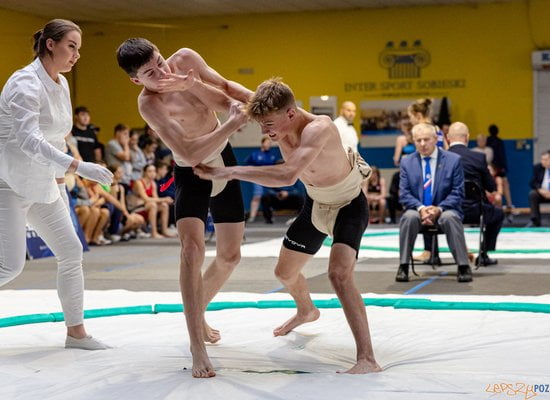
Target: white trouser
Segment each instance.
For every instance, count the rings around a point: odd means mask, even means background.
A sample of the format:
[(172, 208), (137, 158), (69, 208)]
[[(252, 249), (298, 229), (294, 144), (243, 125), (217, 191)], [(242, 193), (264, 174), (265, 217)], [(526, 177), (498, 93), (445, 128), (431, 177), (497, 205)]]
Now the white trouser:
[(4, 181), (0, 180), (0, 287), (12, 280), (22, 272), (25, 263), (26, 249), (26, 219), (52, 251), (58, 261), (57, 284), (58, 293), (64, 314), (65, 323), (68, 327), (83, 324), (83, 294), (84, 286), (82, 268), (82, 261), (83, 249), (73, 226), (67, 207), (61, 197), (51, 204), (34, 203), (16, 194)]

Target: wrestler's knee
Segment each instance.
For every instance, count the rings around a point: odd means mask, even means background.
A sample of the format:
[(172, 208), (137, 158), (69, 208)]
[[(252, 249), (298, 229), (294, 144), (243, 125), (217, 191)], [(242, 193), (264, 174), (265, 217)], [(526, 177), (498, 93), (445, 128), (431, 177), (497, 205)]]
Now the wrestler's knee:
[(230, 268), (233, 269), (240, 262), (241, 258), (240, 248), (235, 250), (231, 251), (227, 251), (227, 250), (222, 253), (217, 255), (216, 257), (218, 264), (220, 264), (226, 267), (226, 268)]
[(344, 286), (353, 278), (353, 269), (343, 264), (336, 262), (338, 263), (331, 263), (329, 266), (328, 275), (329, 279), (334, 287), (337, 288)]
[(275, 269), (274, 273), (277, 279), (281, 282), (290, 282), (296, 279), (296, 276), (299, 274), (295, 270), (288, 268), (288, 266), (284, 264), (280, 263), (278, 263)]
[(194, 265), (198, 263), (202, 263), (204, 258), (205, 250), (204, 241), (189, 238), (181, 241), (181, 258), (185, 263), (190, 265)]

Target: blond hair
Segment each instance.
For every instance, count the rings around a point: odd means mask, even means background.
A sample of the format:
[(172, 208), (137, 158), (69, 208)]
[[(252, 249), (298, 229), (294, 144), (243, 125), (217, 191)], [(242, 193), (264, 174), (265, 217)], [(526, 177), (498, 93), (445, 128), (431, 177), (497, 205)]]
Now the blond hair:
[(247, 113), (249, 117), (256, 120), (269, 114), (280, 110), (284, 110), (290, 106), (294, 106), (295, 102), (294, 94), (293, 93), (289, 86), (282, 82), (282, 78), (276, 77), (265, 81), (258, 86), (252, 98), (248, 103), (247, 108)]

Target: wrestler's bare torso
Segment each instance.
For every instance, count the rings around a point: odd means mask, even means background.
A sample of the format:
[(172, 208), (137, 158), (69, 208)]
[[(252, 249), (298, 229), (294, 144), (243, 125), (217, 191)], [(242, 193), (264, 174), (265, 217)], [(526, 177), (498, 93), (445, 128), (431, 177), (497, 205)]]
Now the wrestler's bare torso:
[(299, 108), (301, 123), (296, 131), (288, 134), (278, 141), (283, 158), (287, 162), (301, 162), (292, 155), (299, 154), (302, 142), (307, 146), (319, 144), (321, 148), (315, 149), (318, 155), (299, 173), (299, 179), (306, 184), (314, 186), (323, 187), (331, 186), (340, 182), (348, 176), (351, 170), (351, 166), (346, 153), (341, 143), (340, 136), (336, 127), (328, 116), (319, 116), (309, 113)]
[[(187, 139), (193, 139), (213, 131), (217, 125), (218, 121), (215, 112), (206, 105), (192, 90), (178, 91), (162, 93), (152, 91), (144, 87), (138, 98), (138, 103), (141, 107), (150, 107), (150, 111), (155, 112), (161, 112), (168, 115), (172, 120), (177, 122), (182, 128), (181, 132)], [(176, 53), (165, 61), (173, 74), (185, 75), (194, 65), (187, 65), (182, 57)], [(152, 96), (161, 102), (150, 101)]]

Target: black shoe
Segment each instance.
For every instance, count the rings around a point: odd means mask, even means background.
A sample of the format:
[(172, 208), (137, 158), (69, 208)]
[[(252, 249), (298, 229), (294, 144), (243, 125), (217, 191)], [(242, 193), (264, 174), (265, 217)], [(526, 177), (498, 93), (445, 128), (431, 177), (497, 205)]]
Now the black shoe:
[(458, 265), (457, 276), (457, 281), (460, 282), (471, 282), (473, 279), (472, 273), (471, 269), (469, 265), (460, 265), (459, 267)]
[(475, 261), (475, 265), (478, 266), (489, 266), (498, 264), (498, 260), (490, 258), (487, 254), (476, 257)]
[(409, 266), (408, 264), (401, 264), (398, 269), (397, 273), (396, 278), (395, 277), (396, 282), (408, 282), (409, 278), (408, 274)]
[(532, 220), (523, 227), (527, 228), (540, 227), (542, 223), (538, 222)]
[(265, 223), (268, 224), (272, 224), (274, 223), (272, 219), (265, 219)]

